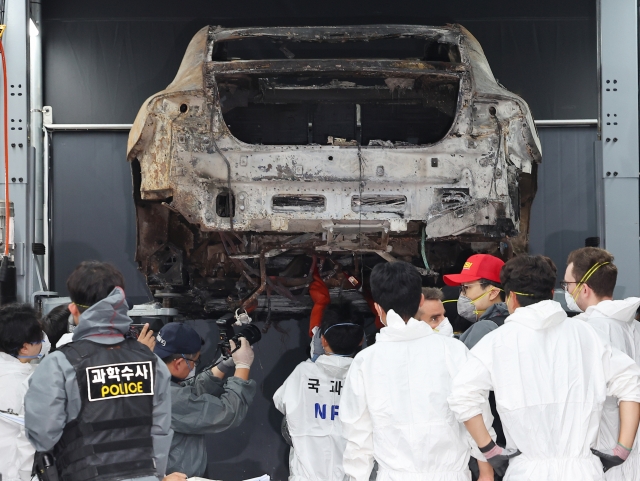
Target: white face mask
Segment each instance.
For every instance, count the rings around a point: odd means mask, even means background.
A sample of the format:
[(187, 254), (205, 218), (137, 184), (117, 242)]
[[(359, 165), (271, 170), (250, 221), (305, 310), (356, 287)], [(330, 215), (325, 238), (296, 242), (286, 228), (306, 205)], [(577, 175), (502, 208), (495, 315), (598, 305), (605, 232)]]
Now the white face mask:
[(43, 357), (50, 353), (51, 348), (51, 344), (45, 332), (41, 349), (40, 356)]
[(564, 294), (567, 307), (570, 311), (579, 312), (584, 312), (578, 305), (575, 300), (573, 296), (567, 291), (565, 291)]
[(194, 378), (196, 374), (196, 370), (195, 365), (190, 371), (188, 377), (184, 380)]
[(449, 320), (445, 317), (443, 321), (434, 329), (432, 330), (438, 334), (443, 335), (449, 337), (453, 337), (454, 334), (452, 326)]
[(70, 314), (68, 320), (68, 327), (67, 332), (69, 333), (73, 333), (73, 332), (76, 327), (73, 316), (74, 315)]

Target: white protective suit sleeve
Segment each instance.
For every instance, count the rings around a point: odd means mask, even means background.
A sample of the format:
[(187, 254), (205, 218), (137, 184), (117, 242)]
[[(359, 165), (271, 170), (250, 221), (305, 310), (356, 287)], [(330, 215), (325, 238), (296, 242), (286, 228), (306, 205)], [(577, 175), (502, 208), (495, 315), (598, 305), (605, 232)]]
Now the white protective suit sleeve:
[(374, 465), (373, 448), (373, 424), (368, 410), (362, 374), (358, 357), (353, 363), (347, 375), (343, 392), (341, 396), (340, 409), (340, 415), (342, 423), (343, 435), (346, 440), (346, 446), (343, 457), (343, 466), (346, 477), (351, 481), (368, 481)]
[[(30, 481), (33, 463), (34, 449), (28, 440), (23, 426), (5, 419), (0, 419), (0, 471), (3, 481)], [(0, 409), (13, 412), (20, 416), (24, 414), (23, 401), (25, 390), (21, 374), (2, 376), (3, 385), (0, 394)]]
[(634, 360), (622, 352), (607, 343), (603, 357), (603, 364), (605, 376), (607, 383), (607, 395), (615, 397), (620, 401), (627, 401), (640, 402), (640, 366), (637, 365)]
[(285, 381), (275, 393), (273, 397), (274, 405), (278, 411), (285, 415), (286, 415), (286, 405), (284, 402), (284, 398), (286, 393), (286, 389), (287, 381)]
[[(487, 390), (483, 397), (480, 406), (480, 408), (484, 423), (493, 441), (495, 442), (497, 437), (494, 429), (492, 426), (494, 419), (489, 402), (489, 391)], [(451, 356), (447, 356), (447, 366), (452, 379), (455, 379), (460, 372), (464, 369), (470, 358), (475, 357), (467, 349), (465, 358)], [(486, 459), (473, 439), (469, 432), (465, 428), (464, 430), (466, 439), (468, 444), (471, 449), (471, 455), (477, 460), (486, 462)]]
[(489, 393), (493, 388), (491, 381), (491, 376), (489, 371), (480, 360), (471, 353), (470, 354), (466, 363), (453, 380), (452, 392), (448, 398), (450, 408), (454, 413), (459, 422), (464, 422), (479, 414), (484, 416), (483, 407), (488, 400)]

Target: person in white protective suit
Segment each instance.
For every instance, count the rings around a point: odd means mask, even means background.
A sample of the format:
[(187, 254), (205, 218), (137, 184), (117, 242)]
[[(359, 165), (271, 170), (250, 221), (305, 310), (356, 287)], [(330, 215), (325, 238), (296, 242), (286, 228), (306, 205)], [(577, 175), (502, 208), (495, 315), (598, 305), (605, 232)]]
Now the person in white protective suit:
[[(573, 309), (583, 311), (577, 318), (582, 319), (592, 326), (603, 340), (628, 355), (640, 366), (640, 323), (635, 320), (636, 311), (640, 305), (640, 298), (634, 297), (622, 300), (612, 300), (617, 278), (617, 268), (613, 263), (614, 257), (605, 250), (592, 247), (586, 247), (574, 251), (569, 254), (564, 280), (561, 284), (565, 291), (565, 297)], [(614, 397), (606, 397), (595, 450), (602, 451), (617, 443), (620, 427), (618, 403)], [(625, 462), (619, 466), (613, 466), (606, 471), (606, 480), (611, 481), (640, 481), (640, 465), (639, 442), (636, 436), (635, 446), (622, 446), (629, 454)], [(603, 458), (603, 463), (607, 469), (607, 460)]]
[[(375, 459), (378, 464), (377, 481), (467, 481), (471, 478), (468, 464), (471, 451), (480, 460), (481, 480), (493, 480), (491, 468), (449, 408), (447, 402), (454, 377), (466, 362), (469, 352), (463, 343), (447, 336), (437, 335), (427, 323), (414, 318), (424, 299), (421, 290), (421, 277), (413, 265), (403, 262), (377, 264), (370, 275), (370, 286), (376, 309), (384, 325), (376, 339), (376, 343), (357, 354), (347, 375), (340, 405), (343, 433), (347, 442), (343, 459), (344, 470), (348, 480), (368, 481)], [(487, 402), (484, 413), (489, 427), (492, 420)]]
[[(601, 461), (590, 449), (595, 445), (602, 410), (607, 395), (616, 397), (620, 403), (621, 428), (617, 441), (626, 447), (633, 444), (640, 418), (640, 369), (631, 358), (602, 341), (594, 329), (582, 320), (567, 317), (560, 304), (551, 300), (557, 272), (550, 260), (541, 256), (523, 256), (509, 260), (502, 269), (501, 278), (510, 314), (503, 326), (488, 334), (472, 349), (469, 359), (454, 380), (449, 405), (459, 420), (463, 422), (498, 474), (506, 472), (505, 481), (535, 480), (556, 481), (587, 481), (605, 479)], [(507, 442), (506, 448), (499, 447), (491, 440), (482, 422), (481, 406), (490, 390), (494, 391)], [(619, 455), (619, 446), (614, 444), (607, 447), (606, 454), (613, 459)]]
[(346, 442), (343, 437), (340, 416), (340, 399), (346, 375), (355, 354), (364, 339), (363, 322), (355, 312), (351, 312), (348, 303), (340, 306), (330, 305), (324, 312), (320, 329), (324, 353), (317, 358), (315, 362), (308, 360), (299, 364), (275, 394), (273, 398), (276, 408), (285, 415), (288, 432), (292, 446), (289, 457), (290, 469), (289, 481), (343, 481), (345, 476), (342, 464), (342, 457)]
[(426, 322), (433, 330), (436, 333), (450, 337), (454, 337), (453, 327), (446, 316), (443, 302), (444, 295), (440, 289), (428, 287), (421, 290), (425, 301), (420, 306), (416, 315), (416, 319)]
[(37, 314), (33, 308), (26, 304), (13, 304), (0, 307), (0, 384), (2, 388), (0, 392), (0, 472), (3, 481), (30, 481), (35, 449), (27, 439), (24, 428), (24, 397), (28, 388), (27, 380), (36, 367), (31, 361), (39, 359), (46, 353), (43, 345), (44, 335), (39, 323)]

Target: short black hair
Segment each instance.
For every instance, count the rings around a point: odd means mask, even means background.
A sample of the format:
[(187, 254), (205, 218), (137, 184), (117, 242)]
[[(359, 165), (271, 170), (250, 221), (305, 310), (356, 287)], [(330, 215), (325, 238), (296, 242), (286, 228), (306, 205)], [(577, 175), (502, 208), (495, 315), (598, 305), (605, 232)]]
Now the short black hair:
[(420, 303), (422, 291), (422, 279), (416, 268), (411, 264), (401, 261), (389, 263), (380, 263), (374, 267), (370, 276), (370, 284), (373, 300), (386, 312), (392, 309), (406, 321), (407, 321), (417, 313)]
[(70, 312), (68, 304), (63, 304), (52, 309), (42, 320), (42, 328), (47, 335), (51, 344), (51, 352), (55, 351), (56, 344), (64, 334), (68, 333), (68, 328)]
[(81, 312), (105, 298), (117, 287), (125, 288), (124, 278), (120, 272), (112, 264), (98, 261), (84, 261), (76, 267), (67, 280), (67, 288), (71, 299), (76, 305)]
[[(350, 302), (343, 302), (338, 304), (330, 304), (324, 312), (321, 324), (321, 332), (334, 354), (351, 355), (355, 354), (364, 338), (364, 321), (361, 314), (356, 310)], [(355, 325), (336, 325), (347, 323)]]
[(546, 300), (553, 299), (553, 293), (556, 282), (557, 271), (553, 267), (553, 265), (543, 256), (520, 255), (510, 260), (503, 266), (500, 276), (505, 293), (508, 295), (512, 292), (516, 295), (519, 303), (522, 307), (528, 306)]
[(38, 315), (34, 308), (28, 304), (10, 304), (0, 307), (0, 351), (16, 357), (25, 343), (38, 342), (43, 340), (43, 334)]
[(480, 280), (481, 287), (485, 288), (489, 286), (492, 286), (497, 288), (500, 289), (499, 294), (499, 296), (502, 302), (504, 302), (506, 298), (504, 291), (502, 287), (502, 284), (497, 282), (482, 278)]

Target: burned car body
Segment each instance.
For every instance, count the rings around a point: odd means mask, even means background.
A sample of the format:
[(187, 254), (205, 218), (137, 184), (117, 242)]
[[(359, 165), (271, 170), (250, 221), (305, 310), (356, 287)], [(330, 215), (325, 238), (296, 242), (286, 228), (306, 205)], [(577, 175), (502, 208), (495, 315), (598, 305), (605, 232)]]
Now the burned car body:
[(175, 80), (164, 90), (149, 98), (140, 110), (129, 136), (128, 158), (132, 166), (138, 232), (137, 261), (155, 295), (169, 299), (188, 316), (212, 316), (226, 310), (258, 304), (284, 310), (305, 310), (309, 304), (306, 290), (317, 262), (327, 285), (345, 292), (365, 284), (369, 268), (375, 263), (400, 259), (414, 263), (426, 277), (425, 284), (434, 284), (463, 252), (488, 252), (504, 255), (526, 249), (530, 209), (536, 190), (536, 167), (542, 152), (528, 104), (496, 82), (478, 41), (462, 26), (386, 26), (270, 28), (227, 29), (207, 26), (198, 32), (189, 45)]

